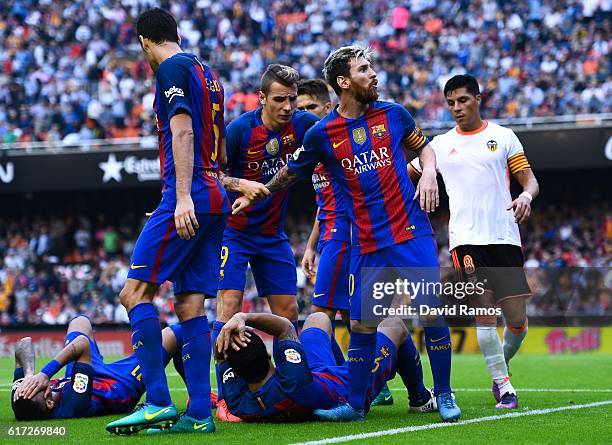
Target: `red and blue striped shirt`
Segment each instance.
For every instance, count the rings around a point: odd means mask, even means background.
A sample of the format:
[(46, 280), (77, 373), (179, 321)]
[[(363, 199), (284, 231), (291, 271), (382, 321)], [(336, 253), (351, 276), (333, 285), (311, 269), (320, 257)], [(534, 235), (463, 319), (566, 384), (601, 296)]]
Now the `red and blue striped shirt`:
[(196, 213), (220, 214), (230, 212), (229, 202), (224, 189), (219, 179), (219, 166), (217, 159), (222, 143), (224, 124), (223, 112), (224, 98), (224, 90), (215, 73), (193, 54), (179, 53), (161, 62), (156, 73), (156, 88), (154, 106), (157, 123), (162, 181), (162, 199), (159, 207), (165, 210), (174, 211), (176, 206), (176, 175), (172, 147), (172, 133), (170, 127), (170, 119), (181, 110), (191, 115), (194, 140), (194, 156), (191, 194)]
[(290, 171), (305, 178), (310, 176), (318, 162), (322, 162), (329, 173), (331, 181), (337, 184), (345, 200), (345, 205), (352, 222), (352, 256), (371, 252), (421, 236), (433, 233), (426, 214), (414, 198), (415, 191), (407, 172), (404, 148), (419, 150), (429, 142), (417, 126), (408, 111), (398, 104), (378, 101), (371, 103), (365, 114), (355, 119), (347, 119), (339, 115), (336, 108), (308, 131), (304, 139), (303, 150), (298, 151), (290, 161), (288, 165)]
[[(272, 131), (264, 125), (261, 117), (262, 109), (260, 108), (240, 116), (228, 125), (226, 142), (228, 162), (227, 172), (229, 176), (260, 182), (265, 184), (285, 165), (297, 148), (301, 147), (305, 133), (318, 119), (314, 114), (297, 110), (288, 125), (279, 132)], [(240, 231), (265, 235), (270, 235), (284, 233), (285, 218), (288, 199), (288, 190), (284, 190), (268, 197), (245, 210), (244, 215), (230, 215), (227, 226)], [(238, 193), (228, 193), (232, 202), (238, 197)]]
[(317, 218), (319, 222), (320, 235), (319, 236), (319, 241), (335, 240), (346, 242), (350, 242), (350, 221), (348, 213), (344, 206), (342, 194), (338, 183), (332, 181), (330, 175), (323, 164), (319, 163), (314, 170), (312, 177), (312, 181), (316, 196), (316, 201), (319, 209)]

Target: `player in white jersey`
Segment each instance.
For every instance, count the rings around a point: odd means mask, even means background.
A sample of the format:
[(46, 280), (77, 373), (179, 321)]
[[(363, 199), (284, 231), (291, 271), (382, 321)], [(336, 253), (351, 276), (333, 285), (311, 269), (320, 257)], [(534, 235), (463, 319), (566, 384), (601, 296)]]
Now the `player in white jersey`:
[[(526, 157), (521, 143), (512, 130), (482, 119), (479, 109), (481, 97), (477, 80), (470, 75), (457, 75), (445, 84), (444, 93), (448, 108), (458, 125), (446, 133), (435, 137), (430, 143), (436, 155), (438, 172), (442, 175), (449, 198), (450, 215), (449, 228), (449, 242), (452, 259), (459, 279), (463, 281), (486, 280), (484, 295), (472, 299), (471, 304), (481, 307), (500, 306), (506, 322), (503, 346), (497, 333), (495, 316), (476, 316), (478, 342), (493, 380), (493, 392), (499, 408), (518, 408), (518, 399), (509, 378), (508, 363), (518, 350), (527, 332), (526, 298), (531, 295), (523, 269), (524, 262), (518, 225), (531, 215), (531, 202), (539, 193), (539, 186)], [(510, 192), (510, 174), (523, 186), (523, 192), (513, 201)], [(412, 178), (418, 177), (420, 170), (419, 162), (416, 158), (408, 167)]]

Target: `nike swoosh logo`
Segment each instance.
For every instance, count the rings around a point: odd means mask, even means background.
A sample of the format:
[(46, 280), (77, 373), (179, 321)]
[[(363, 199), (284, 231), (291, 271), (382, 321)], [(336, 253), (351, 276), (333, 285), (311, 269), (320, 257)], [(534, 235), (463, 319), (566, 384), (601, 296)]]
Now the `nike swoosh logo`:
[(339, 142), (336, 142), (332, 143), (333, 149), (335, 149), (341, 145), (348, 140), (346, 139), (343, 140)]
[(141, 268), (144, 268), (148, 266), (146, 265), (137, 265), (131, 264), (130, 268), (133, 270)]
[(351, 348), (353, 349), (348, 349), (347, 353), (348, 352), (355, 351), (358, 351), (362, 349), (360, 348)]
[(199, 424), (199, 425), (194, 423), (193, 428), (194, 426), (194, 430), (198, 430), (210, 424), (210, 422), (205, 422), (207, 423)]
[(389, 401), (392, 397), (392, 395), (388, 395), (390, 396), (385, 396), (384, 399), (385, 401)]
[(250, 149), (248, 150), (247, 151), (247, 155), (253, 155), (258, 154), (258, 151), (253, 151)]
[(326, 295), (323, 293), (319, 294), (314, 294), (315, 299), (316, 298)]
[(153, 413), (149, 413), (145, 411), (145, 412), (144, 416), (146, 420), (151, 420), (158, 416), (162, 414), (164, 414), (170, 411), (170, 408), (164, 408), (162, 409), (157, 411)]
[(438, 342), (446, 338), (446, 336), (443, 337), (439, 339), (435, 340), (432, 339), (431, 342), (434, 343)]

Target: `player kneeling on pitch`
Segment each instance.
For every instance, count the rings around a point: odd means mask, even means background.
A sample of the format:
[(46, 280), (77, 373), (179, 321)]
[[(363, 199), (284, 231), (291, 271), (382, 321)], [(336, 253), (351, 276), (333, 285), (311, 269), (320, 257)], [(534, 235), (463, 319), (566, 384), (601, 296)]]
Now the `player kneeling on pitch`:
[[(70, 322), (65, 339), (65, 347), (35, 375), (35, 354), (31, 337), (22, 338), (16, 345), (14, 380), (12, 387), (12, 406), (16, 420), (30, 420), (89, 417), (130, 412), (136, 405), (145, 391), (145, 386), (141, 378), (141, 371), (135, 353), (112, 363), (105, 363), (94, 338), (90, 320), (84, 316), (78, 316)], [(182, 334), (179, 325), (174, 325), (162, 331), (164, 364), (168, 362), (175, 354), (179, 358), (182, 344)], [(65, 377), (58, 379), (52, 379), (64, 367), (66, 367)], [(181, 373), (183, 368), (176, 369)]]
[[(319, 410), (329, 409), (336, 406), (347, 398), (349, 393), (348, 374), (348, 364), (336, 365), (330, 342), (332, 327), (330, 319), (323, 313), (315, 313), (309, 316), (299, 337), (293, 325), (288, 319), (270, 314), (252, 314), (238, 313), (231, 318), (222, 329), (215, 346), (215, 352), (223, 382), (223, 395), (231, 413), (246, 421), (278, 420), (293, 421), (313, 419)], [(399, 318), (385, 319), (377, 328), (377, 354), (371, 371), (366, 399), (368, 407), (386, 382), (399, 373), (407, 389), (409, 398), (409, 411), (428, 412), (437, 410), (436, 401), (431, 392), (424, 386), (420, 356), (414, 345), (407, 329)], [(256, 328), (277, 338), (279, 343), (276, 349), (273, 363), (261, 338), (248, 328)]]

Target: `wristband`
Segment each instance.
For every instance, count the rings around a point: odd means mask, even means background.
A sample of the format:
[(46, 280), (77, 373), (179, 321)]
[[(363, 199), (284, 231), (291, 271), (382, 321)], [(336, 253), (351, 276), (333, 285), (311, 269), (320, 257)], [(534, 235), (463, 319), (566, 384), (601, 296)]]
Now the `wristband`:
[(50, 362), (45, 365), (41, 371), (42, 373), (46, 374), (49, 379), (51, 379), (62, 367), (62, 365), (55, 360), (51, 360)]
[(533, 199), (533, 197), (529, 192), (525, 191), (523, 191), (519, 196), (519, 197), (522, 196), (526, 197), (529, 201), (531, 203)]

